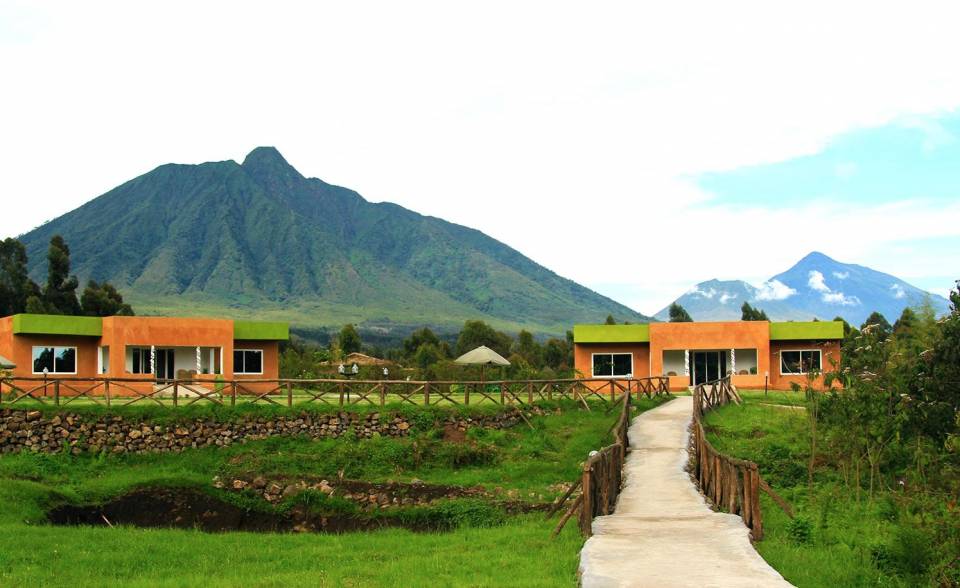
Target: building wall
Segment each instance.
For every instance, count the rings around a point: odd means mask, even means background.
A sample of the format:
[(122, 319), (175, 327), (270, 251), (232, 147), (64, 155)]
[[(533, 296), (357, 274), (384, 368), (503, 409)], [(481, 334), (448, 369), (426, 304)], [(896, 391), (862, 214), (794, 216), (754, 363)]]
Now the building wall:
[[(821, 372), (833, 371), (840, 361), (840, 341), (831, 341), (777, 341), (771, 342), (769, 354), (770, 374), (770, 387), (774, 389), (790, 390), (792, 382), (805, 387), (808, 378), (804, 375), (780, 375), (780, 351), (785, 350), (800, 350), (817, 349), (821, 350)], [(824, 378), (822, 374), (815, 379), (813, 384), (815, 388), (824, 388)]]
[[(223, 347), (222, 372), (226, 378), (232, 377), (233, 339), (233, 322), (228, 319), (185, 318), (165, 317), (124, 317), (116, 316), (103, 318), (103, 334), (100, 345), (110, 346), (110, 367), (106, 375), (112, 377), (144, 377), (127, 372), (126, 362), (127, 352), (126, 347), (193, 347)], [(192, 366), (196, 362), (191, 355), (188, 363)], [(216, 376), (209, 375), (211, 380)]]
[(618, 344), (574, 344), (574, 366), (579, 377), (592, 378), (592, 354), (597, 353), (633, 353), (633, 359), (634, 378), (645, 378), (650, 376), (650, 346), (646, 343), (622, 343)]

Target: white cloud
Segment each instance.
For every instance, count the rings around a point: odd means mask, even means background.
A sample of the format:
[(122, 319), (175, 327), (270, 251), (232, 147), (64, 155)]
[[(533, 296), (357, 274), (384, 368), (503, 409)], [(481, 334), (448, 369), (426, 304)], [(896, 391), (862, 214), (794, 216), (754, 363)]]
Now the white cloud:
[(902, 285), (895, 283), (890, 288), (893, 292), (894, 298), (898, 299), (902, 299), (906, 297), (906, 293)]
[(733, 293), (723, 292), (719, 300), (720, 304), (725, 304), (729, 301), (737, 298), (739, 294)]
[(689, 292), (691, 295), (698, 296), (703, 298), (712, 299), (717, 293), (716, 289), (712, 288), (708, 290), (704, 290), (699, 287), (699, 285), (695, 285)]
[(777, 280), (773, 279), (762, 284), (757, 290), (755, 297), (756, 300), (783, 300), (795, 294), (796, 290)]
[(832, 274), (835, 278), (842, 280), (843, 280), (849, 277), (849, 272), (843, 272), (833, 271)]
[(822, 300), (828, 303), (839, 304), (845, 306), (853, 306), (858, 305), (861, 303), (858, 297), (854, 296), (847, 296), (841, 292), (826, 292), (822, 294)]
[(905, 119), (900, 122), (901, 126), (908, 128), (919, 130), (923, 135), (924, 139), (922, 144), (924, 151), (930, 152), (947, 145), (951, 144), (956, 141), (956, 137), (947, 129), (941, 124), (935, 120), (925, 117), (912, 116)]
[(832, 291), (825, 283), (825, 279), (822, 273), (815, 270), (809, 271), (808, 285), (810, 288), (817, 291), (826, 293)]

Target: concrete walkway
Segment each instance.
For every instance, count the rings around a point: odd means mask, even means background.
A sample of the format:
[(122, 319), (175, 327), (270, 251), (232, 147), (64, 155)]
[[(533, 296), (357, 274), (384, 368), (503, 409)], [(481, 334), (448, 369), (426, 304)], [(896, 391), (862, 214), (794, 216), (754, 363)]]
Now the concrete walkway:
[(683, 586), (710, 587), (763, 587), (792, 586), (761, 558), (750, 543), (748, 532), (740, 517), (711, 511), (684, 469), (688, 459), (688, 438), (692, 412), (692, 397), (679, 397), (653, 410), (645, 412), (635, 418), (629, 430), (631, 450), (625, 463), (625, 486), (619, 498), (614, 514), (596, 518), (593, 523), (593, 535), (581, 550), (580, 567), (582, 585), (587, 588)]

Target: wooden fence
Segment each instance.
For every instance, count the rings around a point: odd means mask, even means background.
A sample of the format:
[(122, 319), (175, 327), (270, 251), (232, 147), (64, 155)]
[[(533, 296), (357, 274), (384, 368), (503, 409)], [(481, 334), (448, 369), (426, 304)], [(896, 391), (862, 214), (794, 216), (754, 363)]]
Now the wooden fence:
[(763, 528), (759, 497), (762, 483), (756, 463), (731, 457), (716, 450), (707, 439), (702, 422), (703, 413), (732, 402), (740, 405), (741, 399), (728, 377), (696, 386), (693, 392), (693, 414), (692, 437), (694, 452), (694, 472), (703, 493), (715, 506), (733, 514), (740, 515), (745, 525), (750, 529), (754, 540), (760, 540), (763, 536)]
[(531, 403), (537, 400), (576, 400), (589, 409), (587, 401), (597, 399), (609, 403), (615, 403), (634, 394), (650, 397), (668, 393), (668, 379), (663, 377), (628, 379), (573, 379), (506, 381), (436, 381), (313, 379), (242, 379), (222, 380), (202, 379), (158, 381), (151, 378), (94, 378), (60, 377), (54, 378), (9, 376), (0, 379), (0, 403), (11, 404), (27, 401), (63, 406), (81, 400), (106, 406), (142, 403), (176, 407), (202, 403), (234, 406), (239, 403), (285, 405), (319, 403), (336, 406), (365, 405), (384, 406), (389, 403), (407, 403), (420, 406), (443, 404), (465, 405), (489, 403), (505, 405)]
[[(614, 443), (590, 454), (584, 464), (581, 476), (555, 504), (546, 516), (551, 517), (579, 487), (582, 492), (565, 513), (554, 530), (553, 535), (557, 535), (569, 519), (577, 513), (579, 529), (584, 537), (592, 536), (592, 522), (595, 517), (613, 513), (621, 489), (623, 467), (629, 445), (628, 432), (630, 424), (630, 408), (633, 395), (629, 392), (622, 396), (618, 418), (613, 427)], [(669, 391), (667, 385), (662, 385), (651, 396), (669, 395)]]

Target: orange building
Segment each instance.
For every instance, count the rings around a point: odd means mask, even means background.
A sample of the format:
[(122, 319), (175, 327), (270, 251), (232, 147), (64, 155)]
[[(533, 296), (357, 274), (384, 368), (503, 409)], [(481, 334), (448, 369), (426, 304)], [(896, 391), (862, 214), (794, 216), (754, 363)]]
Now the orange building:
[(579, 376), (586, 378), (611, 378), (668, 376), (671, 390), (679, 390), (731, 374), (734, 386), (748, 388), (769, 387), (775, 389), (790, 389), (792, 383), (805, 384), (809, 373), (819, 374), (815, 385), (823, 386), (823, 372), (832, 371), (840, 361), (840, 342), (843, 337), (843, 323), (836, 321), (792, 322), (739, 321), (721, 322), (654, 323), (631, 325), (575, 325), (574, 330), (574, 364)]
[(287, 323), (236, 321), (225, 319), (125, 316), (95, 317), (19, 314), (0, 318), (0, 354), (15, 364), (13, 377), (85, 378), (96, 377), (153, 379), (159, 381), (178, 379), (211, 380), (278, 379), (279, 342), (290, 338)]

